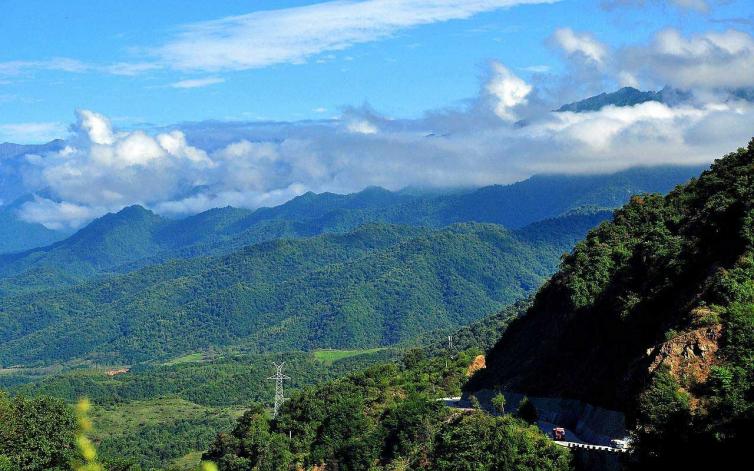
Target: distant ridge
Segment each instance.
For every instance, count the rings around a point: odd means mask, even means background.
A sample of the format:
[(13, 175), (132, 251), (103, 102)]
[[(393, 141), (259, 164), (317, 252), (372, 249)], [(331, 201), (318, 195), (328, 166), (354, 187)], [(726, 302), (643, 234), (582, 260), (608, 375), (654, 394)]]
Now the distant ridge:
[(674, 105), (692, 97), (689, 93), (666, 87), (658, 91), (641, 91), (632, 87), (624, 87), (612, 93), (604, 93), (561, 106), (556, 112), (580, 112), (597, 111), (605, 107), (610, 105), (619, 107), (632, 106), (651, 101), (654, 101), (670, 105)]
[[(66, 284), (113, 272), (122, 273), (169, 260), (226, 254), (246, 246), (274, 239), (310, 237), (328, 233), (344, 234), (366, 223), (388, 223), (419, 227), (440, 228), (456, 223), (474, 222), (499, 224), (509, 229), (518, 229), (533, 223), (557, 217), (579, 208), (615, 208), (625, 203), (631, 195), (644, 192), (666, 192), (701, 171), (703, 167), (640, 167), (605, 175), (541, 175), (510, 185), (495, 185), (462, 192), (424, 195), (390, 191), (373, 186), (355, 194), (307, 193), (279, 206), (254, 211), (229, 207), (213, 209), (181, 220), (166, 219), (140, 206), (132, 206), (97, 219), (68, 238), (47, 246), (30, 249), (20, 253), (0, 255), (0, 294), (19, 289), (49, 288), (57, 277)], [(32, 272), (46, 273), (39, 283), (24, 275)]]

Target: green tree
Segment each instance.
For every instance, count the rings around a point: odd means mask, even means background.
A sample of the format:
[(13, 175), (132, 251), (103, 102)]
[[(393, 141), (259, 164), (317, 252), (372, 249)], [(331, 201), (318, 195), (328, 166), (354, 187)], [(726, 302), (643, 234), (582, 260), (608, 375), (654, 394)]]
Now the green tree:
[(689, 432), (692, 428), (688, 394), (680, 390), (679, 385), (666, 368), (662, 368), (656, 372), (651, 381), (649, 388), (641, 394), (639, 401), (639, 422), (643, 425), (637, 430), (638, 447), (642, 456), (643, 465), (650, 466), (658, 465), (658, 457), (661, 463), (663, 457), (669, 457), (671, 461), (680, 456), (684, 455), (688, 446)]
[(419, 348), (411, 348), (405, 352), (402, 358), (402, 362), (404, 366), (404, 368), (409, 369), (415, 368), (421, 361), (425, 359), (425, 353), (423, 349)]
[(41, 470), (67, 470), (69, 462), (75, 457), (75, 435), (77, 427), (73, 411), (63, 401), (44, 396), (30, 399), (21, 396), (11, 399), (0, 391), (0, 455), (12, 464), (14, 469), (21, 469), (30, 471)]
[(241, 471), (245, 470), (266, 471), (274, 471), (282, 469), (287, 469), (292, 460), (292, 455), (288, 449), (288, 444), (284, 437), (270, 430), (270, 423), (263, 405), (255, 404), (239, 420), (233, 431), (229, 434), (220, 434), (211, 445), (209, 449), (203, 456), (203, 460), (216, 462), (220, 471)]
[(521, 401), (518, 406), (517, 413), (518, 417), (530, 424), (534, 424), (539, 418), (539, 414), (537, 408), (529, 398), (525, 396)]
[(495, 411), (498, 415), (502, 415), (505, 413), (505, 409), (506, 399), (502, 393), (499, 393), (493, 397), (492, 402), (493, 407)]
[(540, 471), (559, 470), (566, 470), (570, 468), (568, 452), (549, 441), (536, 427), (528, 426), (510, 416), (496, 417), (483, 414), (466, 414), (445, 424), (438, 437), (431, 469), (439, 471), (478, 470), (536, 470)]

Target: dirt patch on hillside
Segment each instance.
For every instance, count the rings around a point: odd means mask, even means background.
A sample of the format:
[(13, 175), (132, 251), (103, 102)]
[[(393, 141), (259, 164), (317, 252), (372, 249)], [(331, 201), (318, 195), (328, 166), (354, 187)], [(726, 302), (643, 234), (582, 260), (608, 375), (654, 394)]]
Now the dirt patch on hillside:
[(470, 377), (477, 371), (481, 369), (486, 368), (486, 360), (484, 355), (478, 355), (470, 364), (467, 369), (466, 376)]
[(700, 328), (682, 333), (647, 351), (648, 355), (653, 358), (648, 371), (653, 374), (661, 365), (667, 366), (671, 375), (676, 379), (686, 392), (691, 393), (692, 400), (691, 405), (695, 409), (698, 405), (698, 401), (694, 399), (693, 390), (695, 386), (704, 383), (709, 376), (711, 368), (717, 361), (717, 353), (719, 349), (719, 342), (722, 335), (722, 326), (718, 324)]

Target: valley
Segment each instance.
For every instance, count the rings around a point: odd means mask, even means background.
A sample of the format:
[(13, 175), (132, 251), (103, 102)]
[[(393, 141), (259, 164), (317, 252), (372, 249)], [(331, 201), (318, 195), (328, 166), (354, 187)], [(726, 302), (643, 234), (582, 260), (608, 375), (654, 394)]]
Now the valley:
[(746, 468), (754, 432), (754, 22), (750, 0), (165, 0), (0, 1), (0, 471), (711, 471)]
[[(252, 212), (225, 207), (182, 220), (167, 220), (137, 205), (103, 217), (54, 245), (0, 257), (2, 329), (0, 387), (15, 394), (56, 397), (72, 403), (84, 396), (94, 402), (95, 439), (103, 456), (149, 467), (192, 470), (217, 430), (228, 430), (252, 402), (269, 403), (275, 385), (268, 380), (273, 362), (286, 361), (289, 391), (302, 391), (373, 366), (399, 361), (418, 346), (436, 362), (447, 355), (447, 336), (451, 334), (456, 351), (481, 352), (492, 347), (510, 321), (525, 312), (526, 301), (557, 268), (560, 257), (594, 227), (612, 217), (612, 208), (636, 191), (668, 191), (696, 169), (658, 167), (592, 177), (541, 176), (519, 184), (422, 198), (373, 188), (354, 195), (305, 195), (279, 207)], [(461, 379), (430, 379), (432, 395), (460, 393)], [(542, 187), (550, 188), (550, 205), (537, 196)]]

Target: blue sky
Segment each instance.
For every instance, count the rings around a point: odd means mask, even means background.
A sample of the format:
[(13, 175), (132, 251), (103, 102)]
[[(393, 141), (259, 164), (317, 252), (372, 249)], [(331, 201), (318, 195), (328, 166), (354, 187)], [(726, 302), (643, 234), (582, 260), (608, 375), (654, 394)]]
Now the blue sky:
[[(751, 30), (751, 24), (720, 21), (751, 16), (749, 2), (712, 3), (706, 12), (659, 1), (640, 2), (640, 7), (622, 7), (599, 1), (568, 1), (485, 9), (464, 19), (438, 20), (429, 24), (400, 27), (380, 37), (334, 50), (323, 49), (294, 60), (282, 60), (267, 64), (224, 68), (178, 66), (155, 51), (174, 40), (187, 25), (266, 10), (274, 12), (324, 2), (215, 0), (211, 2), (176, 0), (146, 1), (72, 0), (53, 2), (41, 0), (5, 0), (0, 3), (0, 64), (6, 63), (5, 73), (0, 65), (0, 126), (5, 125), (5, 138), (23, 137), (47, 139), (51, 133), (14, 133), (8, 125), (58, 123), (57, 130), (73, 120), (74, 109), (94, 109), (109, 116), (118, 126), (131, 127), (146, 123), (161, 124), (212, 119), (227, 120), (296, 120), (338, 116), (342, 107), (367, 103), (387, 116), (416, 117), (428, 110), (451, 106), (476, 95), (488, 61), (498, 60), (526, 80), (546, 80), (533, 71), (563, 72), (563, 59), (548, 40), (556, 29), (565, 27), (590, 33), (610, 47), (645, 42), (660, 29), (672, 27), (685, 34), (736, 27)], [(141, 64), (147, 69), (131, 75), (118, 75), (106, 69), (118, 64)], [(180, 83), (195, 88), (174, 88)], [(23, 67), (19, 63), (38, 63)]]
[[(49, 227), (74, 229), (101, 215), (137, 203), (164, 215), (179, 216), (227, 205), (250, 208), (279, 204), (307, 191), (347, 193), (375, 185), (395, 190), (410, 186), (438, 189), (512, 183), (538, 173), (606, 173), (640, 165), (705, 163), (748, 142), (754, 120), (754, 14), (750, 0), (346, 0), (338, 1), (162, 0), (158, 1), (66, 0), (0, 0), (0, 142), (37, 143), (64, 137), (65, 146), (0, 157), (0, 205), (26, 198), (17, 215), (22, 219)], [(609, 106), (583, 113), (555, 112), (559, 105), (623, 86), (652, 90), (670, 87), (665, 99), (628, 106)]]

